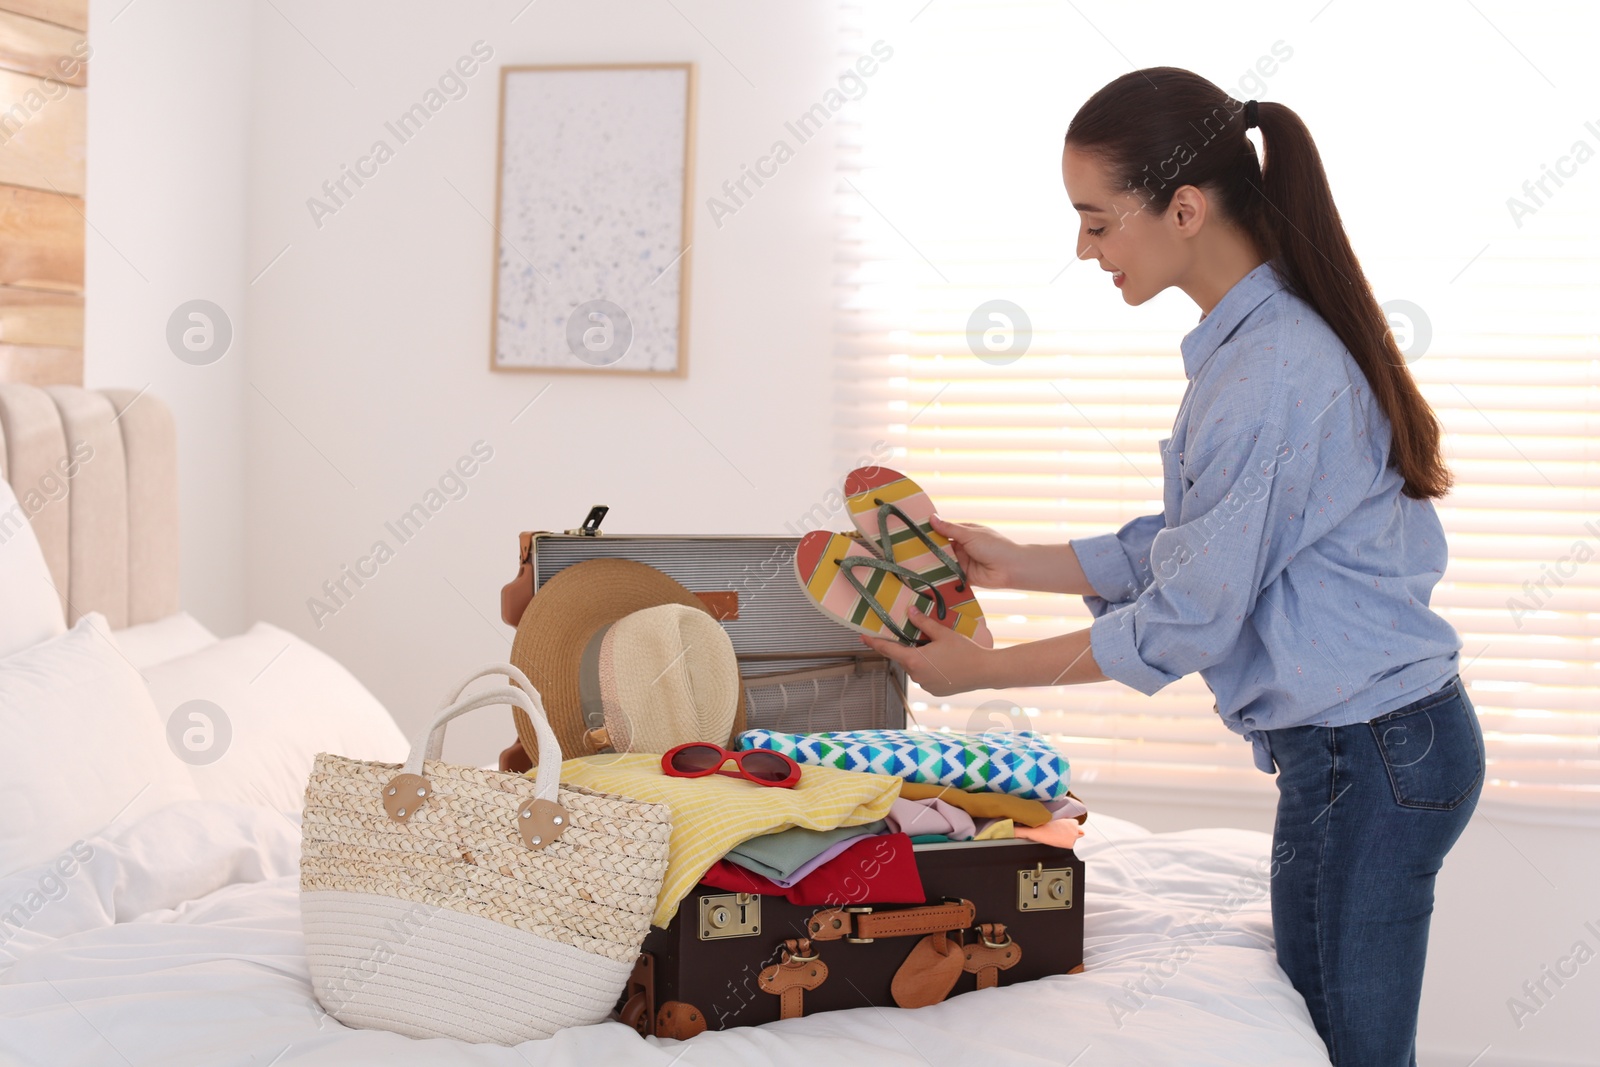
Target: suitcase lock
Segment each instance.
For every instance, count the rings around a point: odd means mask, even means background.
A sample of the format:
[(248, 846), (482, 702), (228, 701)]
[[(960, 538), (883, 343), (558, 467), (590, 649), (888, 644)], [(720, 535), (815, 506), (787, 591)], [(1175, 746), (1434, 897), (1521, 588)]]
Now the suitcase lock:
[(700, 898), (700, 915), (699, 938), (705, 940), (751, 936), (760, 933), (761, 911), (760, 896), (749, 893), (729, 893), (725, 894), (709, 894)]
[(1018, 872), (1017, 906), (1019, 911), (1040, 910), (1065, 910), (1073, 908), (1073, 868), (1045, 869), (1040, 861), (1033, 870), (1023, 870)]

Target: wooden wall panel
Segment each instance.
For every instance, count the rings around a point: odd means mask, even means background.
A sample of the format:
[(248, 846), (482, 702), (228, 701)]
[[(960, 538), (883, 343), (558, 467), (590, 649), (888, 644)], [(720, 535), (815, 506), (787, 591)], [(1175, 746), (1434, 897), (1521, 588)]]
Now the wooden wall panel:
[(83, 384), (85, 175), (88, 0), (0, 0), (0, 380), (45, 384)]
[(0, 11), (8, 11), (83, 31), (88, 30), (88, 0), (0, 0)]
[(27, 75), (0, 69), (0, 183), (25, 186), (82, 197), (85, 190), (86, 91)]
[(84, 270), (84, 229), (83, 202), (78, 198), (13, 186), (0, 186), (0, 284), (73, 293), (82, 293)]
[(78, 295), (5, 287), (0, 287), (0, 344), (66, 347), (82, 347), (84, 332), (84, 298)]
[(84, 35), (81, 31), (0, 10), (0, 67), (80, 87), (86, 84), (87, 48)]
[(83, 351), (81, 347), (60, 347), (29, 345), (0, 345), (0, 382), (17, 382), (38, 385), (66, 384), (81, 385), (83, 381)]

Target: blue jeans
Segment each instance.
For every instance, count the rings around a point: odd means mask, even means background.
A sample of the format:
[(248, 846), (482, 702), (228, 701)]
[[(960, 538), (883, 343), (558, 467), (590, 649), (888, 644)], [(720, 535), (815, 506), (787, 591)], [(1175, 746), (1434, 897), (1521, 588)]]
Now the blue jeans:
[(1416, 1030), (1435, 880), (1444, 858), (1466, 826), (1482, 790), (1485, 765), (1483, 738), (1475, 710), (1457, 677), (1431, 695), (1367, 722), (1337, 727), (1306, 726), (1268, 731), (1280, 795), (1275, 823), (1271, 899), (1277, 960), (1305, 1001), (1333, 1064), (1339, 1067), (1414, 1067)]

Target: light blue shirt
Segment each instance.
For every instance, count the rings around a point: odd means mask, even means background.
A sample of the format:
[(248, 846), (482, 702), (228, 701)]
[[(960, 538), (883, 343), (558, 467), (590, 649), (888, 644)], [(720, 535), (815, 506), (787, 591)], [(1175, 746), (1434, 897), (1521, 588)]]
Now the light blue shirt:
[(1359, 367), (1328, 324), (1264, 263), (1240, 280), (1181, 342), (1188, 386), (1169, 438), (1160, 443), (1164, 474), (1164, 512), (1134, 519), (1117, 532), (1071, 542), (1095, 595), (1083, 598), (1094, 616), (1090, 647), (1103, 674), (1149, 695), (1188, 673), (1200, 671), (1228, 728), (1253, 742), (1255, 766), (1274, 772), (1267, 730), (1304, 725), (1338, 726), (1366, 721), (1434, 692), (1457, 673), (1460, 641), (1451, 625), (1428, 608), (1430, 595), (1448, 560), (1445, 537), (1433, 505), (1402, 495), (1402, 477), (1387, 465), (1390, 428)]

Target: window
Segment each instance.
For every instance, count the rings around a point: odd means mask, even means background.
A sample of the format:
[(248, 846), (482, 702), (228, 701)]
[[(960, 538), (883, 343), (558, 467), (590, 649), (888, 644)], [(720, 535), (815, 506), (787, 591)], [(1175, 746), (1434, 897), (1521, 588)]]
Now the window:
[[(1020, 540), (1064, 542), (1161, 509), (1157, 440), (1166, 436), (1185, 383), (1177, 344), (1199, 311), (1176, 290), (1129, 309), (1097, 265), (1074, 261), (1076, 219), (1060, 186), (1059, 144), (1073, 112), (1095, 89), (1129, 68), (1167, 63), (1200, 71), (1238, 97), (1280, 100), (1297, 110), (1317, 138), (1347, 228), (1425, 394), (1441, 415), (1458, 487), (1439, 507), (1453, 555), (1433, 603), (1462, 633), (1464, 674), (1481, 715), (1490, 754), (1490, 798), (1600, 807), (1600, 208), (1600, 113), (1583, 107), (1600, 96), (1576, 28), (1596, 17), (1579, 4), (1525, 18), (1511, 5), (1482, 5), (1448, 21), (1388, 8), (1382, 34), (1356, 9), (1237, 5), (1226, 19), (1194, 20), (1192, 8), (1160, 3), (1113, 9), (1033, 1), (866, 2), (845, 7), (844, 63), (882, 42), (894, 51), (840, 118), (839, 463), (847, 467), (881, 438), (952, 519), (988, 522)], [(1053, 738), (1072, 756), (1076, 778), (1141, 787), (1271, 790), (1271, 778), (1252, 769), (1249, 746), (1217, 721), (1208, 689), (1193, 675), (1148, 698), (1114, 683), (917, 699), (919, 721), (934, 728), (981, 729), (1010, 717)], [(983, 601), (1000, 644), (1031, 640), (1088, 624), (1077, 597), (987, 590)]]

